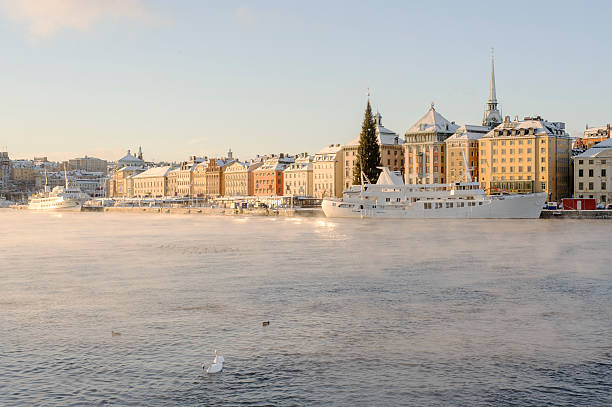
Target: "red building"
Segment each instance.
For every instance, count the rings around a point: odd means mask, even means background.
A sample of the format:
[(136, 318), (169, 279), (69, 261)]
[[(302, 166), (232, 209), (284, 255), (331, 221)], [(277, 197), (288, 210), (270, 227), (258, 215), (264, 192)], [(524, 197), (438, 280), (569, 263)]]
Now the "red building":
[(264, 161), (263, 165), (253, 171), (254, 193), (255, 196), (282, 196), (284, 189), (284, 175), (283, 171), (294, 161), (293, 157), (284, 156), (282, 153), (278, 156), (274, 155)]

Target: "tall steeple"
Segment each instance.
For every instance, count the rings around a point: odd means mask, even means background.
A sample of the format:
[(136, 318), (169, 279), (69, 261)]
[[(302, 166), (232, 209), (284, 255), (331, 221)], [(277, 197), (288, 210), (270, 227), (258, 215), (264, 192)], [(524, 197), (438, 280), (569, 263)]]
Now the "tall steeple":
[(490, 86), (489, 99), (487, 104), (487, 108), (485, 111), (482, 124), (484, 126), (488, 126), (492, 128), (496, 126), (501, 123), (501, 114), (498, 108), (498, 104), (496, 96), (495, 74), (494, 69), (494, 60), (493, 47), (491, 50), (491, 69)]

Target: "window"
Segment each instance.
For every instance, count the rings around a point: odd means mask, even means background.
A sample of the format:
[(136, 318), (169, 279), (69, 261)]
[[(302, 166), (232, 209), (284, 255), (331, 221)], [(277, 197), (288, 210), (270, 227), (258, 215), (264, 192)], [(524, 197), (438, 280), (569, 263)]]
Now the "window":
[(546, 182), (541, 182), (541, 189), (544, 190), (546, 189)]
[(541, 157), (541, 162), (544, 163), (546, 162), (546, 158), (545, 157)]
[(594, 175), (594, 171), (593, 169), (589, 169), (589, 177), (593, 177)]
[(481, 155), (485, 155), (485, 150), (481, 150), (480, 153)]
[(594, 188), (594, 184), (593, 182), (589, 182), (589, 190), (593, 190)]
[(528, 148), (527, 151), (528, 154), (531, 154), (531, 148)]
[(579, 160), (579, 164), (583, 164), (583, 160)]
[(541, 151), (542, 154), (545, 153), (545, 148), (543, 147), (542, 146)]
[[(604, 168), (602, 169), (601, 170), (601, 175), (602, 177), (606, 177), (606, 169)], [(603, 164), (603, 159), (602, 162)]]
[(602, 190), (606, 190), (606, 182), (602, 182), (601, 184), (601, 188)]
[(606, 160), (601, 160), (601, 164), (606, 164)]
[(593, 160), (589, 160), (589, 162), (587, 162), (591, 165), (595, 162)]
[(584, 185), (583, 182), (579, 182), (578, 187), (579, 190), (583, 190), (584, 189)]
[(579, 169), (578, 174), (579, 177), (583, 177), (584, 173), (583, 169)]
[(541, 167), (541, 172), (545, 172), (545, 167)]

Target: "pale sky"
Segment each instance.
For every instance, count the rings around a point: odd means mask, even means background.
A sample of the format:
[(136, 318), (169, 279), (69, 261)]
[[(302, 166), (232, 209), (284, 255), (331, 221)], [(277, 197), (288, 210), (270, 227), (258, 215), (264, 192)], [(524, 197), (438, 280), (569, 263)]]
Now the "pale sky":
[(0, 0), (0, 45), (2, 60), (0, 75), (0, 149), (7, 148), (12, 159), (46, 155), (54, 161), (86, 155), (115, 160), (142, 144), (145, 159), (179, 161), (190, 155), (223, 155), (230, 147), (239, 158), (274, 152), (314, 152), (331, 143), (345, 143), (359, 135), (368, 86), (372, 93), (373, 108), (381, 110), (384, 125), (401, 135), (425, 113), (433, 100), (439, 113), (459, 124), (480, 124), (488, 93), (491, 46), (495, 48), (497, 95), (505, 116), (540, 115), (550, 121), (565, 121), (571, 134), (578, 135), (587, 124), (594, 126), (612, 122), (612, 36), (610, 29), (611, 1), (425, 2), (289, 1), (43, 0)]

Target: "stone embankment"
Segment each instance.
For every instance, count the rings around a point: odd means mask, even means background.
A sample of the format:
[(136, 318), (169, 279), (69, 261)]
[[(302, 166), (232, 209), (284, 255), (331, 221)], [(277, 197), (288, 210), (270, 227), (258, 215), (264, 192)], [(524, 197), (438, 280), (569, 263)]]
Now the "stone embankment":
[(554, 218), (563, 219), (612, 219), (612, 210), (547, 210), (543, 210), (541, 214), (540, 218), (545, 219), (550, 219)]
[(269, 209), (260, 208), (256, 209), (235, 209), (223, 208), (201, 207), (186, 208), (162, 207), (97, 207), (83, 207), (81, 211), (88, 212), (106, 212), (129, 213), (151, 213), (174, 214), (192, 214), (226, 216), (284, 216), (291, 217), (295, 216), (312, 217), (324, 216), (323, 211), (319, 208), (291, 208)]

